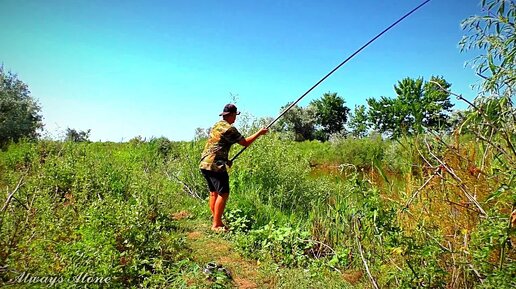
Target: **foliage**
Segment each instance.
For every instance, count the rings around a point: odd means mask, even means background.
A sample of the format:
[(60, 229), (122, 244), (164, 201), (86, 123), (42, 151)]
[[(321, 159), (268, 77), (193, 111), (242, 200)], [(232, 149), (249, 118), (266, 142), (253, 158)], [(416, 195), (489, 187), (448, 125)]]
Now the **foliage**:
[(497, 211), (493, 211), (488, 218), (480, 223), (478, 230), (473, 233), (471, 237), (473, 258), (474, 266), (478, 268), (486, 275), (481, 288), (514, 288), (516, 285), (516, 262), (507, 262), (507, 250), (513, 246), (511, 242), (511, 236), (514, 236), (516, 229), (509, 226), (507, 216), (501, 215)]
[(306, 215), (306, 209), (312, 205), (313, 199), (327, 194), (323, 187), (318, 188), (308, 180), (300, 179), (298, 176), (306, 175), (309, 169), (307, 168), (308, 161), (304, 156), (297, 154), (293, 151), (294, 142), (284, 141), (285, 145), (280, 148), (278, 144), (282, 143), (279, 135), (271, 134), (266, 138), (261, 139), (259, 145), (253, 145), (248, 149), (248, 153), (241, 156), (234, 165), (231, 185), (236, 190), (247, 189), (250, 187), (259, 192), (258, 198), (263, 202), (287, 212), (304, 212)]
[(237, 242), (244, 253), (257, 259), (266, 258), (272, 258), (280, 264), (288, 266), (297, 266), (307, 264), (309, 257), (308, 253), (313, 244), (308, 238), (309, 232), (300, 230), (299, 228), (285, 227), (276, 227), (272, 222), (260, 228), (249, 231), (245, 236), (241, 235)]
[[(314, 100), (305, 108), (295, 105), (287, 112), (286, 112), (278, 122), (279, 131), (285, 132), (292, 137), (289, 138), (297, 141), (312, 140), (317, 139), (323, 141), (328, 140), (331, 135), (336, 135), (344, 133), (344, 126), (348, 120), (349, 108), (345, 106), (345, 100), (335, 93), (323, 93), (322, 98)], [(285, 111), (292, 103), (282, 106), (281, 111)]]
[(89, 129), (86, 131), (79, 131), (74, 129), (68, 128), (66, 130), (65, 141), (78, 142), (89, 142), (89, 137), (91, 130)]
[[(315, 122), (314, 115), (313, 111), (309, 108), (304, 108), (294, 105), (290, 110), (283, 115), (282, 119), (279, 120), (277, 126), (280, 127), (280, 131), (286, 132), (292, 135), (292, 139), (296, 141), (312, 140), (315, 136)], [(288, 104), (282, 107), (281, 110), (282, 112), (292, 104), (288, 103)]]
[[(461, 24), (468, 34), (460, 42), (462, 50), (478, 49), (484, 52), (473, 60), (477, 74), (483, 78), (480, 94), (471, 102), (459, 95), (459, 99), (467, 102), (470, 106), (457, 130), (458, 133), (468, 133), (474, 136), (484, 157), (473, 165), (474, 172), (480, 171), (489, 179), (497, 178), (497, 183), (491, 186), (483, 206), (488, 206), (484, 217), (479, 224), (477, 230), (471, 234), (471, 251), (473, 266), (482, 272), (480, 278), (482, 288), (507, 288), (514, 287), (516, 283), (514, 264), (515, 256), (511, 250), (516, 236), (515, 225), (510, 218), (516, 214), (516, 117), (516, 113), (513, 102), (516, 75), (515, 48), (515, 28), (516, 6), (513, 1), (485, 0), (481, 2), (485, 15), (469, 17)], [(492, 156), (493, 160), (487, 161), (485, 156)]]
[(350, 118), (350, 122), (349, 120), (348, 125), (351, 131), (351, 135), (357, 138), (365, 137), (367, 134), (370, 125), (368, 120), (366, 107), (363, 105), (356, 105), (354, 111), (351, 115)]
[(294, 144), (293, 150), (306, 157), (312, 167), (316, 167), (320, 165), (330, 165), (337, 166), (342, 165), (347, 166), (351, 165), (361, 169), (364, 168), (370, 168), (376, 163), (383, 163), (385, 152), (392, 145), (387, 141), (383, 141), (379, 135), (372, 135), (359, 139), (350, 138), (340, 139), (330, 142), (310, 141), (312, 142), (302, 142)]
[[(168, 179), (175, 182), (179, 182), (181, 186), (181, 191), (193, 197), (200, 199), (204, 199), (208, 197), (208, 192), (204, 177), (200, 174), (199, 165), (200, 157), (205, 143), (201, 141), (195, 141), (193, 142), (189, 142), (175, 143), (172, 153), (167, 153), (167, 157), (162, 159), (165, 163), (165, 167), (164, 172)], [(159, 146), (157, 151), (160, 151)]]
[(461, 27), (468, 33), (461, 40), (460, 45), (462, 51), (473, 50), (477, 49), (483, 52), (474, 59), (472, 63), (476, 71), (483, 79), (482, 90), (486, 92), (495, 93), (499, 96), (510, 97), (514, 96), (514, 89), (516, 86), (516, 19), (516, 5), (514, 1), (500, 0), (482, 0), (483, 15), (477, 15), (469, 17), (461, 22)]
[(156, 148), (157, 153), (164, 159), (167, 159), (171, 154), (175, 152), (175, 156), (177, 156), (177, 147), (174, 147), (174, 144), (170, 140), (165, 137), (160, 137), (158, 138), (154, 138), (149, 141), (150, 145)]
[[(224, 218), (232, 233), (224, 237), (234, 241), (243, 255), (260, 261), (270, 278), (268, 285), (279, 288), (330, 287), (343, 288), (342, 280), (349, 271), (359, 272), (363, 283), (373, 279), (382, 288), (513, 288), (516, 284), (516, 222), (516, 185), (515, 114), (508, 87), (503, 84), (512, 79), (511, 48), (511, 35), (504, 44), (495, 39), (505, 37), (502, 23), (514, 15), (514, 3), (493, 0), (481, 2), (488, 10), (494, 8), (497, 15), (476, 19), (480, 30), (469, 30), (473, 35), (468, 41), (488, 41), (476, 48), (488, 49), (487, 65), (494, 65), (481, 93), (458, 119), (454, 132), (434, 132), (448, 121), (450, 86), (440, 77), (424, 84), (423, 79), (404, 79), (395, 86), (398, 99), (373, 100), (368, 115), (378, 113), (381, 131), (394, 135), (408, 134), (393, 140), (385, 140), (378, 136), (322, 142), (316, 141), (297, 142), (286, 140), (276, 132), (261, 139), (236, 161), (231, 169), (231, 198)], [(199, 156), (204, 143), (203, 138), (190, 142), (172, 142), (165, 138), (147, 141), (136, 138), (127, 143), (19, 142), (0, 154), (0, 190), (3, 202), (0, 214), (0, 264), (2, 285), (15, 287), (20, 284), (5, 284), (23, 272), (39, 276), (61, 276), (69, 278), (84, 272), (100, 278), (112, 278), (108, 287), (183, 288), (195, 286), (183, 277), (202, 275), (183, 231), (172, 213), (187, 208), (195, 212), (200, 222), (207, 222), (209, 214), (206, 204), (207, 188), (198, 168)], [(225, 276), (216, 276), (210, 286), (223, 288), (231, 285)], [(103, 288), (99, 284), (59, 284), (55, 287), (74, 287)], [(303, 125), (302, 107), (293, 119)], [(487, 26), (494, 38), (484, 37)], [(258, 124), (245, 126), (247, 131), (255, 129)], [(395, 130), (395, 123), (403, 126), (402, 130)], [(329, 273), (331, 285), (323, 277)], [(395, 118), (392, 123), (384, 114)]]
[(195, 135), (194, 139), (198, 140), (203, 139), (205, 139), (209, 137), (210, 128), (203, 128), (199, 127), (195, 129)]
[(462, 26), (468, 33), (461, 41), (462, 50), (475, 49), (484, 50), (484, 54), (479, 55), (474, 61), (478, 74), (482, 76), (482, 90), (480, 94), (472, 103), (459, 96), (463, 100), (470, 104), (470, 108), (460, 129), (473, 134), (479, 139), (484, 142), (487, 147), (491, 146), (495, 148), (501, 156), (500, 161), (504, 166), (514, 167), (516, 160), (516, 149), (515, 145), (516, 139), (516, 113), (513, 101), (516, 76), (515, 46), (516, 38), (514, 31), (515, 30), (516, 4), (512, 1), (490, 0), (483, 0), (482, 4), (486, 15), (470, 17), (463, 21)]
[(232, 232), (247, 232), (251, 229), (253, 222), (249, 215), (245, 213), (242, 209), (238, 208), (236, 209), (229, 209), (225, 211), (225, 219), (227, 224)]
[(38, 135), (38, 131), (42, 126), (42, 116), (39, 114), (40, 108), (35, 99), (30, 94), (27, 84), (18, 79), (17, 75), (11, 72), (5, 72), (4, 67), (0, 65), (0, 148), (4, 146), (10, 141), (16, 142), (23, 138), (35, 139)]
[(420, 134), (424, 132), (424, 128), (440, 130), (449, 127), (448, 118), (448, 114), (451, 110), (452, 105), (449, 99), (449, 93), (441, 90), (437, 83), (447, 90), (451, 85), (442, 78), (433, 76), (430, 81), (424, 83), (422, 78), (414, 79), (410, 78), (406, 78), (400, 81), (394, 87), (397, 97), (393, 99), (385, 97), (382, 97), (378, 100), (371, 98), (367, 99), (369, 110), (368, 116), (370, 121), (379, 132), (386, 133), (391, 137), (396, 138), (405, 134), (409, 135)]
[[(410, 208), (404, 209), (404, 203), (423, 181), (406, 179), (413, 175), (412, 164), (418, 164), (417, 154), (402, 154), (408, 146), (420, 145), (416, 141), (396, 142), (383, 140), (379, 137), (343, 140), (339, 142), (288, 142), (272, 132), (239, 158), (230, 171), (232, 193), (225, 219), (232, 232), (231, 238), (245, 256), (291, 268), (307, 267), (314, 272), (323, 270), (344, 271), (363, 267), (361, 252), (381, 286), (394, 288), (441, 287), (451, 283), (453, 272), (466, 272), (460, 284), (476, 284), (476, 278), (466, 264), (470, 264), (484, 276), (484, 284), (506, 284), (511, 281), (512, 260), (507, 247), (502, 270), (498, 270), (499, 260), (489, 261), (485, 257), (501, 250), (513, 233), (504, 229), (508, 215), (493, 214), (476, 232), (474, 226), (468, 228), (472, 233), (469, 254), (454, 255), (460, 262), (454, 264), (443, 244), (456, 244), (444, 231), (450, 229), (438, 208), (448, 208), (435, 200), (456, 190), (458, 186), (431, 186)], [(207, 190), (198, 169), (198, 157), (204, 142), (169, 142), (163, 140), (135, 141), (123, 144), (40, 142), (36, 144), (23, 143), (11, 146), (0, 158), (0, 166), (7, 174), (0, 175), (0, 184), (15, 184), (26, 171), (23, 186), (5, 213), (0, 232), (2, 246), (10, 249), (0, 264), (18, 272), (29, 270), (36, 275), (50, 274), (70, 277), (82, 272), (101, 277), (112, 276), (112, 286), (127, 287), (145, 286), (159, 288), (169, 283), (184, 286), (183, 274), (195, 275), (200, 265), (189, 260), (188, 246), (170, 213), (199, 205), (204, 209), (201, 218), (207, 216), (206, 196)], [(409, 168), (388, 176), (391, 186), (379, 186), (373, 175), (377, 167), (387, 168), (387, 150), (395, 156), (406, 159)], [(347, 168), (334, 174), (315, 174), (309, 160), (333, 160), (355, 164), (364, 171)], [(507, 192), (500, 191), (491, 196), (485, 206), (506, 208)], [(192, 191), (201, 196), (202, 203), (190, 197)], [(460, 224), (463, 215), (454, 215), (453, 220)], [(405, 182), (394, 182), (393, 178), (402, 178)], [(377, 163), (372, 167), (361, 166), (368, 163)], [(464, 169), (455, 167), (457, 173)]]
[(387, 143), (383, 141), (379, 135), (373, 135), (369, 137), (361, 139), (343, 139), (338, 141), (333, 144), (336, 150), (335, 160), (337, 160), (342, 164), (350, 164), (360, 168), (370, 168), (377, 164), (381, 163), (383, 159), (385, 150)]
[[(185, 261), (188, 254), (184, 244), (184, 240), (176, 230), (176, 225), (170, 214), (188, 199), (178, 199), (178, 184), (169, 181), (162, 175), (163, 165), (156, 161), (161, 157), (151, 144), (137, 147), (127, 144), (75, 143), (42, 141), (36, 144), (23, 143), (9, 147), (8, 151), (0, 156), (0, 168), (5, 174), (0, 175), (0, 184), (12, 184), (21, 179), (19, 188), (5, 210), (1, 211), (0, 230), (0, 244), (3, 249), (0, 255), (0, 266), (8, 273), (2, 275), (2, 283), (8, 282), (25, 273), (35, 276), (60, 276), (65, 279), (58, 287), (81, 286), (75, 278), (86, 273), (91, 277), (110, 278), (109, 287), (130, 287), (139, 285), (151, 288), (160, 288), (174, 284), (179, 286), (185, 282), (181, 276), (185, 270), (192, 270), (192, 264)], [(102, 284), (88, 284), (89, 288), (101, 288)]]
[(330, 135), (333, 134), (341, 133), (348, 118), (349, 108), (345, 106), (345, 101), (335, 93), (324, 93), (321, 99), (313, 100), (310, 105), (315, 113), (316, 123), (323, 129), (318, 139), (323, 140), (327, 140)]

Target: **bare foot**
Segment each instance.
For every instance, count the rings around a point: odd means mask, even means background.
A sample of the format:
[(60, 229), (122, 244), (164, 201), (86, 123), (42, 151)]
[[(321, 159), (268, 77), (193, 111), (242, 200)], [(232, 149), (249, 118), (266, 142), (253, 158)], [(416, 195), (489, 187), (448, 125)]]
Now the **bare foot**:
[(211, 230), (214, 232), (219, 233), (223, 233), (228, 231), (226, 227), (224, 226), (219, 226), (217, 227), (211, 227)]

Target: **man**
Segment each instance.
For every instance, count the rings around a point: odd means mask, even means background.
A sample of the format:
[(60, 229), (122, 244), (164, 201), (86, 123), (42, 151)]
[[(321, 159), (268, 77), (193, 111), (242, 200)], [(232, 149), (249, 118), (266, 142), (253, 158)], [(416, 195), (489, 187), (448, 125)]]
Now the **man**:
[(240, 114), (234, 104), (227, 104), (220, 115), (223, 119), (215, 123), (211, 129), (210, 134), (201, 157), (200, 167), (201, 171), (207, 182), (210, 191), (209, 206), (213, 217), (213, 221), (211, 229), (215, 231), (225, 231), (226, 228), (221, 219), (229, 196), (229, 176), (227, 172), (226, 166), (230, 167), (232, 165), (228, 158), (229, 151), (232, 145), (236, 143), (246, 147), (255, 141), (260, 136), (268, 132), (268, 129), (263, 128), (251, 136), (244, 138), (232, 124), (236, 121), (236, 117)]

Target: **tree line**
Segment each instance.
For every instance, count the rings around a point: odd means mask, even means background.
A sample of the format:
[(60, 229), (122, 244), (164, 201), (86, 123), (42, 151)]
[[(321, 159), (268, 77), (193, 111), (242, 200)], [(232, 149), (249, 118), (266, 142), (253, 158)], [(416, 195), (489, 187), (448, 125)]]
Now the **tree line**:
[[(405, 135), (421, 134), (428, 130), (448, 131), (455, 126), (467, 114), (452, 113), (453, 105), (450, 101), (450, 84), (441, 76), (432, 76), (427, 82), (422, 78), (404, 78), (394, 85), (395, 97), (368, 98), (365, 105), (356, 105), (353, 111), (347, 106), (344, 98), (333, 92), (324, 93), (321, 98), (314, 100), (306, 107), (294, 106), (278, 123), (273, 129), (284, 133), (295, 141), (314, 140), (327, 141), (331, 136), (352, 137), (363, 137), (371, 133), (378, 133), (386, 137), (395, 138)], [(481, 91), (496, 91), (497, 95), (492, 95), (512, 108), (516, 75), (514, 20), (516, 13), (516, 5), (502, 0), (481, 1), (481, 5), (487, 9), (499, 7), (494, 14), (483, 17), (472, 16), (462, 21), (462, 26), (466, 33), (460, 43), (461, 51), (477, 49), (482, 53), (472, 61), (477, 73), (483, 80)], [(35, 139), (39, 137), (39, 132), (43, 126), (40, 106), (31, 95), (27, 85), (14, 74), (6, 71), (0, 65), (0, 148), (11, 142), (16, 142), (22, 138)], [(78, 131), (68, 128), (65, 139), (73, 141), (87, 141), (90, 131)], [(477, 100), (487, 99), (480, 94)], [(470, 104), (470, 109), (474, 109), (476, 104)], [(282, 110), (290, 105), (286, 104)]]
[[(327, 141), (331, 137), (364, 137), (371, 133), (379, 133), (387, 137), (395, 138), (405, 135), (422, 134), (426, 129), (437, 130), (449, 130), (457, 120), (452, 117), (452, 105), (448, 89), (452, 86), (442, 77), (432, 76), (428, 82), (421, 78), (404, 78), (394, 85), (395, 97), (368, 98), (365, 105), (356, 105), (353, 111), (347, 106), (344, 98), (333, 92), (324, 93), (321, 98), (313, 100), (305, 107), (295, 105), (283, 117), (273, 129), (296, 141), (313, 140)], [(38, 131), (43, 127), (40, 107), (31, 95), (27, 85), (18, 79), (16, 75), (10, 72), (6, 72), (0, 66), (0, 147), (4, 146), (11, 141), (16, 142), (22, 138), (35, 139), (39, 136)], [(65, 140), (77, 142), (88, 141), (90, 130), (83, 131), (67, 128), (65, 134)], [(292, 103), (288, 103), (280, 109), (285, 109)]]
[[(297, 141), (311, 140), (315, 139), (325, 141), (333, 136), (344, 137), (363, 137), (375, 132), (391, 138), (395, 138), (405, 135), (411, 135), (423, 133), (428, 129), (435, 130), (449, 130), (454, 124), (452, 113), (453, 105), (450, 100), (450, 94), (447, 90), (452, 86), (442, 77), (432, 76), (428, 82), (421, 78), (404, 78), (394, 85), (395, 97), (368, 98), (365, 105), (356, 105), (353, 112), (347, 105), (344, 98), (333, 92), (324, 93), (320, 99), (313, 100), (307, 107), (294, 106), (279, 123), (278, 130), (288, 134), (293, 139)], [(291, 105), (287, 103), (282, 110)]]

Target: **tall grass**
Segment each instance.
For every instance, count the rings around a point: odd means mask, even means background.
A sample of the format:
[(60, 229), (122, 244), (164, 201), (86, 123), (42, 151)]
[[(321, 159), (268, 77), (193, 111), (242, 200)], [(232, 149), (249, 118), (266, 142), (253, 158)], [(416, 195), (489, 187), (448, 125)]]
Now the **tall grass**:
[[(508, 288), (515, 282), (514, 253), (511, 248), (515, 232), (509, 221), (514, 195), (514, 183), (506, 183), (506, 178), (489, 177), (503, 167), (494, 151), (468, 138), (438, 138), (426, 136), (389, 141), (374, 137), (357, 140), (351, 139), (328, 143), (311, 142), (299, 143), (282, 140), (279, 135), (272, 134), (262, 138), (237, 159), (230, 171), (231, 193), (225, 218), (232, 228), (231, 238), (245, 255), (261, 260), (270, 260), (284, 267), (308, 266), (312, 268), (324, 267), (336, 272), (362, 271), (381, 286), (390, 288), (495, 286)], [(4, 199), (20, 185), (1, 216), (0, 241), (3, 249), (0, 258), (0, 265), (8, 270), (2, 277), (3, 283), (20, 272), (66, 276), (73, 276), (85, 270), (99, 277), (115, 277), (114, 287), (146, 286), (159, 288), (167, 284), (186, 285), (180, 274), (195, 269), (196, 264), (188, 261), (188, 250), (170, 213), (186, 209), (194, 211), (204, 218), (209, 214), (206, 206), (207, 188), (198, 168), (199, 157), (205, 141), (176, 142), (160, 139), (145, 142), (136, 139), (126, 143), (79, 143), (45, 142), (15, 144), (0, 155), (0, 181)], [(479, 206), (489, 215), (488, 219), (479, 210)]]
[[(167, 180), (162, 173), (161, 156), (153, 143), (136, 146), (131, 144), (46, 142), (14, 144), (0, 156), (1, 180), (3, 191), (14, 192), (13, 184), (21, 183), (5, 209), (1, 213), (0, 241), (1, 245), (0, 266), (5, 270), (1, 281), (5, 283), (15, 280), (13, 286), (29, 286), (26, 281), (17, 284), (16, 278), (20, 276), (57, 276), (71, 281), (85, 272), (96, 278), (111, 278), (110, 286), (123, 288), (140, 284), (151, 284), (158, 286), (182, 281), (178, 262), (186, 252), (183, 241), (175, 231), (174, 222), (169, 215), (192, 201), (183, 197), (177, 183)], [(81, 282), (58, 283), (59, 287), (84, 286)], [(105, 287), (105, 284), (88, 284), (89, 288)]]

